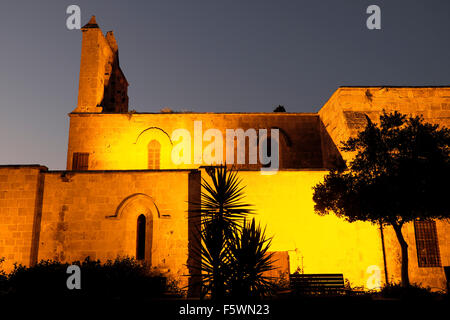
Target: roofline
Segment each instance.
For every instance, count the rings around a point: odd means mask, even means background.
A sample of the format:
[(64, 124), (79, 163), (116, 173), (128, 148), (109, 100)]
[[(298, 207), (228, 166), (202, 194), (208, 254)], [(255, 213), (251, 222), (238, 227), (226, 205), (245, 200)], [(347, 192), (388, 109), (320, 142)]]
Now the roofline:
[[(187, 169), (132, 169), (118, 170), (119, 169), (106, 170), (50, 170), (45, 166), (37, 164), (19, 164), (17, 165), (0, 165), (0, 169), (5, 168), (11, 168), (15, 169), (24, 168), (34, 168), (39, 169), (47, 173), (52, 174), (88, 174), (95, 173), (93, 174), (102, 173), (122, 173), (137, 172), (141, 173), (152, 172), (197, 172), (210, 166), (200, 166), (199, 168)], [(276, 171), (284, 172), (295, 171), (309, 171), (307, 172), (316, 171), (328, 171), (331, 169), (320, 167), (306, 167), (304, 168), (280, 168)], [(240, 172), (260, 172), (262, 169), (251, 169), (241, 168), (237, 170)]]
[[(307, 116), (318, 116), (319, 112), (316, 113), (312, 112), (178, 112), (137, 112), (115, 113), (91, 112), (72, 112), (68, 114), (69, 116), (76, 115), (116, 115), (120, 114), (127, 115), (145, 115), (149, 114), (162, 115), (169, 115), (192, 114), (206, 114), (229, 115), (243, 115), (241, 114), (250, 115), (273, 115), (280, 116), (284, 115)], [(358, 89), (377, 88), (384, 89), (382, 88), (411, 89), (422, 89), (426, 88), (433, 89), (435, 88), (450, 89), (450, 84), (448, 85), (423, 85), (411, 86), (389, 85), (374, 85), (365, 86), (355, 85), (356, 86), (349, 85), (345, 85), (339, 86), (337, 90), (335, 90), (326, 102), (322, 106), (322, 107), (326, 105), (329, 100), (341, 89)]]
[(449, 88), (450, 90), (450, 85), (435, 85), (433, 86), (429, 85), (409, 86), (394, 86), (390, 85), (386, 86), (381, 85), (373, 86), (349, 86), (343, 85), (345, 86), (339, 86), (339, 88)]
[(308, 112), (166, 112), (168, 113), (162, 112), (137, 112), (115, 113), (91, 112), (72, 112), (67, 115), (71, 116), (76, 115), (74, 116), (81, 115), (126, 115), (130, 116), (139, 115), (146, 115), (150, 114), (157, 115), (187, 115), (191, 114), (196, 115), (196, 114), (227, 115), (268, 115), (281, 116), (285, 115), (298, 116), (318, 116), (318, 113)]
[[(196, 169), (140, 169), (118, 170), (86, 170), (82, 171), (76, 170), (50, 170), (45, 173), (52, 174), (75, 175), (82, 174), (92, 174), (115, 173), (155, 173), (178, 172), (198, 172), (203, 169), (204, 170), (206, 166), (201, 166)], [(317, 168), (280, 168), (275, 172), (292, 172), (303, 171), (310, 172), (315, 171), (319, 172), (326, 171), (331, 171), (327, 168), (319, 167)], [(236, 171), (241, 172), (255, 172), (259, 173), (263, 170), (259, 169), (249, 169), (243, 168)]]
[(123, 170), (113, 169), (111, 170), (50, 170), (46, 173), (61, 174), (65, 174), (63, 175), (70, 174), (89, 174), (116, 173), (125, 173), (136, 172), (140, 173), (155, 172), (198, 172), (198, 169), (127, 169)]
[(22, 168), (34, 168), (39, 169), (44, 171), (48, 171), (48, 167), (38, 164), (6, 164), (4, 165), (0, 164), (0, 169), (5, 168), (17, 169)]

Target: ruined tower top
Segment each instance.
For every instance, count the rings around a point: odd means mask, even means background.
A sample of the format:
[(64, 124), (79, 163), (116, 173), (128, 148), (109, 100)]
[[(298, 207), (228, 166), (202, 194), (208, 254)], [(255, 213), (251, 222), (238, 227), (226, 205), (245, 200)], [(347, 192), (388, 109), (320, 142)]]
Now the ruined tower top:
[(103, 112), (114, 113), (122, 113), (128, 111), (128, 98), (127, 91), (128, 83), (119, 65), (118, 50), (117, 42), (112, 31), (107, 32), (105, 37), (97, 23), (95, 16), (92, 16), (88, 23), (81, 28), (82, 34), (82, 42), (78, 102), (77, 108), (72, 112), (77, 113), (99, 113)]
[(82, 31), (83, 29), (92, 28), (99, 28), (99, 27), (96, 21), (95, 15), (94, 14), (86, 25), (82, 27)]

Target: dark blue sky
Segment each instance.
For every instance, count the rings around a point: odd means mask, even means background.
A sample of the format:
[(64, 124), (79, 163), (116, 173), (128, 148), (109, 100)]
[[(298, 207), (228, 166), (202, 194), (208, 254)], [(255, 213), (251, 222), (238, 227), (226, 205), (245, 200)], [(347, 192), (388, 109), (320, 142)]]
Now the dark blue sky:
[[(280, 103), (290, 112), (317, 112), (336, 89), (343, 85), (450, 85), (450, 0), (410, 1), (319, 0), (311, 1), (250, 0), (192, 1), (16, 1), (1, 1), (0, 9), (0, 164), (40, 163), (54, 169), (65, 169), (69, 121), (67, 114), (76, 107), (81, 43), (81, 31), (66, 29), (66, 7), (72, 3), (80, 6), (83, 26), (94, 13), (103, 32), (114, 30), (119, 46), (121, 66), (129, 82), (130, 108), (140, 112), (156, 112), (165, 107), (180, 110), (225, 112), (229, 111), (270, 112)], [(366, 8), (372, 4), (380, 5), (382, 12), (382, 30), (369, 31), (366, 27)]]

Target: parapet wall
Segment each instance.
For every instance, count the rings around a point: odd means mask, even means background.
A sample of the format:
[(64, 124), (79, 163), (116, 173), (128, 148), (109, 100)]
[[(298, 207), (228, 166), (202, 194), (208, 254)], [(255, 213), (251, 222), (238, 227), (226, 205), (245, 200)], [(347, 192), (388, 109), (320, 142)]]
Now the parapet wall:
[[(333, 142), (327, 134), (321, 130), (321, 122), (317, 114), (277, 113), (230, 113), (226, 114), (214, 113), (175, 113), (143, 114), (99, 114), (71, 113), (67, 166), (68, 170), (72, 169), (73, 152), (80, 152), (89, 153), (89, 169), (96, 170), (137, 169), (148, 169), (148, 145), (150, 141), (157, 140), (161, 146), (161, 169), (187, 169), (196, 168), (209, 163), (203, 162), (196, 165), (194, 158), (196, 135), (194, 128), (194, 122), (201, 121), (200, 138), (203, 150), (213, 141), (203, 141), (203, 134), (209, 129), (217, 129), (222, 133), (224, 163), (226, 159), (226, 129), (256, 129), (279, 130), (279, 144), (280, 168), (322, 168), (330, 165), (330, 153), (322, 153), (322, 142), (329, 144)], [(178, 129), (184, 129), (188, 131), (191, 139), (190, 143), (191, 147), (191, 164), (174, 164), (171, 157), (172, 149), (174, 145), (181, 142), (171, 140), (172, 133)], [(246, 155), (246, 164), (238, 167), (242, 169), (258, 169), (261, 164), (253, 165), (249, 164), (247, 140)], [(235, 158), (237, 152), (235, 144), (234, 150)]]
[[(422, 115), (425, 121), (443, 126), (450, 127), (450, 87), (340, 87), (329, 99), (319, 112), (320, 117), (324, 125), (326, 130), (337, 147), (341, 148), (341, 142), (354, 135), (365, 126), (366, 122), (365, 115), (369, 116), (372, 121), (377, 122), (383, 109), (387, 112), (399, 111), (400, 113), (415, 116)], [(344, 159), (349, 160), (351, 155), (342, 154)]]

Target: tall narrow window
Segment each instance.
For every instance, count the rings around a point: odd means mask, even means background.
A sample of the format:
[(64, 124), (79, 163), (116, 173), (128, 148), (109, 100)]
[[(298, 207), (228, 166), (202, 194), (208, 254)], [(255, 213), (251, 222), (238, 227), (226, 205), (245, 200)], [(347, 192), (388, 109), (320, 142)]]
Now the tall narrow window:
[(144, 260), (145, 258), (145, 249), (146, 229), (146, 220), (145, 216), (141, 214), (138, 218), (137, 221), (137, 240), (136, 259), (139, 260)]
[(73, 153), (73, 159), (72, 166), (72, 170), (88, 170), (89, 158), (89, 153), (81, 153), (75, 152), (77, 153)]
[(419, 267), (440, 267), (441, 263), (438, 242), (436, 227), (435, 221), (429, 221), (415, 220), (414, 224), (418, 262)]
[(148, 168), (151, 169), (160, 169), (160, 152), (161, 146), (159, 142), (155, 140), (152, 140), (148, 145)]

